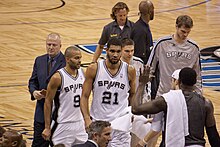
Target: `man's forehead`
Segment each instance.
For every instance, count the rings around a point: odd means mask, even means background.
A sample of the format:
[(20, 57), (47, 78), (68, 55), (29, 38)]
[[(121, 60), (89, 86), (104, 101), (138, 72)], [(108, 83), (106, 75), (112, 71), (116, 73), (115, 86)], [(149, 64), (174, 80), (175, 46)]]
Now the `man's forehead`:
[(134, 45), (127, 45), (123, 47), (123, 50), (133, 50), (134, 49)]
[(121, 46), (119, 45), (110, 45), (109, 49), (114, 50), (121, 50)]

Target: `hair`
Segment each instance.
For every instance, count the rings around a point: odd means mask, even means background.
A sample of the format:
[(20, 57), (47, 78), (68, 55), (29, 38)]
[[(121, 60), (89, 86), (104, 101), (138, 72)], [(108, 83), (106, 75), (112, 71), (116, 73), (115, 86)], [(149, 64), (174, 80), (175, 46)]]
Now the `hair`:
[(179, 74), (179, 80), (180, 84), (182, 84), (186, 86), (194, 86), (192, 85), (196, 84), (197, 79), (197, 75), (194, 69), (187, 67), (186, 67), (182, 69), (181, 70)]
[(0, 136), (1, 138), (5, 131), (6, 133), (6, 130), (1, 126), (0, 127)]
[(68, 58), (72, 57), (72, 53), (73, 49), (75, 51), (80, 51), (80, 49), (78, 47), (74, 46), (68, 46), (70, 47), (66, 48), (64, 55), (66, 57), (70, 57)]
[(122, 44), (121, 40), (116, 37), (111, 37), (113, 38), (110, 38), (107, 44), (107, 48), (110, 48), (111, 45), (121, 46), (122, 48)]
[(57, 33), (53, 33), (55, 32), (51, 33), (46, 37), (48, 38), (53, 37), (51, 38), (55, 38), (55, 37), (60, 40), (61, 40), (61, 38), (59, 34)]
[(121, 9), (126, 9), (127, 12), (129, 12), (129, 9), (127, 5), (125, 5), (127, 4), (123, 2), (120, 2), (116, 3), (114, 7), (112, 9), (112, 14), (110, 14), (111, 18), (114, 20), (116, 20), (116, 16), (115, 13)]
[(8, 130), (4, 133), (9, 132), (10, 134), (10, 136), (8, 137), (10, 137), (12, 142), (17, 141), (17, 143), (15, 147), (20, 147), (22, 144), (23, 138), (22, 134), (15, 130)]
[(134, 45), (134, 41), (132, 39), (128, 38), (124, 38), (123, 40), (122, 38), (122, 47), (124, 47), (128, 45)]
[(93, 139), (93, 134), (96, 133), (101, 134), (104, 128), (112, 126), (111, 125), (111, 123), (107, 121), (100, 121), (102, 120), (93, 122), (89, 125), (88, 132), (88, 137), (89, 139)]
[(176, 26), (179, 28), (183, 26), (187, 28), (192, 28), (193, 26), (193, 21), (191, 17), (187, 15), (182, 15), (178, 16), (178, 18), (176, 20)]

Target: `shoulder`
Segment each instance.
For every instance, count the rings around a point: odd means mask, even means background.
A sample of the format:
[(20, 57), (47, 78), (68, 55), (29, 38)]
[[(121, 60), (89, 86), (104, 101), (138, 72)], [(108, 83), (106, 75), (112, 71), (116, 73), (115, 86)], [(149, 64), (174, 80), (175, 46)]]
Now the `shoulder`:
[(113, 21), (109, 23), (104, 26), (104, 29), (108, 29), (114, 27), (112, 26), (117, 26), (117, 23), (114, 21)]
[(156, 44), (160, 44), (159, 43), (167, 41), (172, 40), (172, 36), (170, 34), (169, 36), (165, 36), (158, 39), (156, 43)]
[(132, 60), (136, 63), (140, 64), (144, 64), (143, 60), (140, 58), (135, 56), (134, 55)]
[(98, 67), (98, 63), (93, 63), (89, 65), (86, 70), (86, 75), (85, 73), (86, 77), (90, 77), (94, 78), (96, 75), (96, 74)]
[(45, 54), (41, 55), (37, 57), (36, 56), (36, 60), (40, 60), (44, 58), (47, 58), (48, 56), (48, 54)]
[(205, 98), (205, 105), (206, 111), (210, 112), (214, 111), (214, 109), (212, 101), (209, 99)]
[(56, 81), (61, 79), (61, 76), (59, 71), (58, 71), (52, 76), (50, 82), (52, 80)]
[(199, 48), (197, 44), (194, 40), (188, 39), (187, 38), (187, 42), (199, 50)]
[(133, 27), (135, 23), (133, 21), (127, 20), (126, 25), (130, 27)]
[(133, 80), (134, 78), (135, 76), (136, 78), (136, 71), (134, 66), (130, 65), (128, 65), (128, 74), (130, 78), (128, 79)]

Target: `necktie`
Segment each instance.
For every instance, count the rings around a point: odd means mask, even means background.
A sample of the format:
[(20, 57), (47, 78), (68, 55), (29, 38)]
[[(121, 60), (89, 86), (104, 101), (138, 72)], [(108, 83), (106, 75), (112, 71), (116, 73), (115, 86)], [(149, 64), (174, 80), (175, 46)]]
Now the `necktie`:
[(52, 58), (50, 58), (48, 64), (48, 76), (52, 68), (54, 59)]

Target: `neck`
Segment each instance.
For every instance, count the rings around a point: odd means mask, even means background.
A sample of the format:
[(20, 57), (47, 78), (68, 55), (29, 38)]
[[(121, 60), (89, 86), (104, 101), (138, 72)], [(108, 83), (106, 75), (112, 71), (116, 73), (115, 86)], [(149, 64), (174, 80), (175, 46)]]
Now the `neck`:
[(173, 36), (174, 40), (178, 43), (180, 43), (180, 44), (184, 42), (184, 40), (180, 39), (177, 33), (176, 32)]
[(77, 71), (79, 70), (75, 69), (72, 69), (68, 66), (65, 67), (65, 68), (68, 73), (74, 77), (78, 76), (77, 75)]
[(180, 88), (182, 91), (192, 92), (194, 89), (194, 87), (192, 86), (187, 86), (182, 84), (181, 83)]
[(120, 59), (128, 64), (130, 64), (131, 60), (126, 59), (122, 58)]
[(148, 20), (150, 19), (142, 16), (141, 15), (141, 19), (147, 24), (148, 24), (150, 20)]
[(115, 69), (118, 68), (121, 62), (120, 60), (118, 63), (114, 64), (112, 64), (107, 58), (106, 61), (105, 60), (107, 68), (111, 69)]

